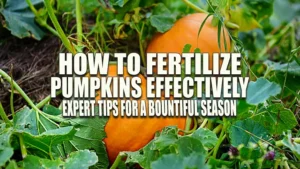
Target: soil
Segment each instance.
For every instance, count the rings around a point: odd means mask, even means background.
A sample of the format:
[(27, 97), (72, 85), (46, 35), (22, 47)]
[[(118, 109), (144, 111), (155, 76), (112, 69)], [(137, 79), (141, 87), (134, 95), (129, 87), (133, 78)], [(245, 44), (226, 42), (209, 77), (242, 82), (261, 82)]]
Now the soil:
[[(59, 39), (55, 37), (46, 37), (42, 40), (38, 41), (31, 39), (19, 39), (15, 37), (10, 37), (3, 40), (0, 44), (0, 68), (13, 77), (13, 78), (29, 97), (36, 103), (40, 101), (46, 97), (50, 94), (50, 77), (55, 76), (58, 70), (57, 57), (60, 50), (61, 45)], [(11, 114), (10, 107), (10, 98), (11, 92), (10, 83), (0, 79), (0, 100), (7, 114)], [(25, 105), (27, 105), (26, 101), (17, 93), (15, 91), (14, 99), (14, 103), (15, 111), (21, 108)], [(52, 100), (53, 104), (56, 105), (58, 104), (58, 100)]]

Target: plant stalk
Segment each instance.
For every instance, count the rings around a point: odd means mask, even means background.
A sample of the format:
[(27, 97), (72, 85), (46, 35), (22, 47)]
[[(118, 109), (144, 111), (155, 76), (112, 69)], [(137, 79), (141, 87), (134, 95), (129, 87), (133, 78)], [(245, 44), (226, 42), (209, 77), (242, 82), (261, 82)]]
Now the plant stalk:
[(82, 38), (83, 34), (82, 27), (82, 16), (81, 9), (80, 0), (76, 0), (76, 18), (77, 34), (77, 38), (78, 42), (77, 45), (80, 46), (82, 45)]
[(38, 12), (34, 6), (31, 2), (31, 0), (26, 0), (27, 3), (30, 9), (33, 13), (37, 19), (36, 20), (39, 24), (47, 29), (53, 34), (54, 34), (54, 35), (59, 37), (58, 33), (53, 28), (47, 24), (47, 22), (42, 19), (39, 15)]
[(12, 123), (8, 118), (5, 112), (1, 103), (0, 104), (0, 115), (3, 120), (6, 124), (6, 125), (10, 126), (14, 125)]
[(202, 9), (194, 4), (188, 0), (182, 0), (185, 4), (196, 11), (201, 13), (205, 13), (208, 14), (208, 12), (206, 10)]
[(191, 124), (192, 120), (192, 118), (188, 116), (187, 117), (186, 119), (185, 132), (188, 132), (190, 129)]
[(110, 168), (111, 169), (117, 169), (118, 166), (122, 159), (122, 155), (120, 152), (114, 162)]
[[(283, 140), (278, 140), (280, 141), (276, 141), (275, 144), (277, 147), (281, 147), (285, 144), (283, 144)], [(300, 144), (300, 138), (292, 138), (293, 140), (293, 142)]]
[(27, 155), (27, 150), (24, 143), (23, 135), (20, 134), (18, 135), (19, 139), (20, 145), (22, 157), (24, 159)]
[(61, 27), (56, 17), (50, 1), (51, 0), (44, 0), (44, 3), (46, 8), (48, 12), (48, 14), (53, 24), (59, 35), (59, 36), (67, 50), (73, 54), (76, 54), (76, 52), (71, 43), (68, 39)]

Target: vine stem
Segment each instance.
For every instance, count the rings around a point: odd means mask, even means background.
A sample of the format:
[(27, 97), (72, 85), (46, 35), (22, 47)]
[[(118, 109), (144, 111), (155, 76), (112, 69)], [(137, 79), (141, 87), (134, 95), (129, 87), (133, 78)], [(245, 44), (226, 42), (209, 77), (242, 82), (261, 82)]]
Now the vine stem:
[[(285, 144), (283, 144), (283, 140), (278, 140), (280, 141), (276, 141), (275, 144), (277, 147), (281, 147)], [(293, 142), (300, 144), (300, 138), (292, 138), (293, 140)]]
[(204, 128), (208, 121), (208, 118), (205, 118), (200, 126), (200, 128)]
[(185, 132), (188, 132), (190, 129), (191, 124), (192, 120), (192, 118), (188, 116), (187, 117), (186, 119)]
[(146, 60), (145, 53), (143, 45), (142, 34), (143, 36), (144, 22), (142, 25), (141, 31), (137, 33), (139, 33), (139, 45), (142, 61), (142, 62), (145, 68), (146, 66)]
[(77, 45), (80, 46), (82, 45), (82, 38), (83, 34), (82, 27), (82, 15), (81, 11), (80, 0), (76, 0), (76, 18), (77, 34), (77, 38), (78, 42)]
[(219, 147), (226, 137), (225, 130), (226, 132), (228, 122), (227, 122), (226, 118), (223, 118), (223, 125), (222, 130), (217, 143), (215, 147), (214, 148), (213, 152), (213, 156), (215, 159), (219, 148)]
[(5, 112), (1, 103), (0, 104), (0, 115), (3, 120), (8, 126), (12, 126), (13, 124), (12, 123), (8, 118)]
[(27, 102), (34, 110), (39, 110), (32, 101), (25, 93), (16, 82), (12, 80), (12, 78), (1, 69), (0, 70), (0, 77), (3, 77), (6, 81), (11, 82), (12, 86), (13, 84), (14, 89), (16, 89), (19, 93)]
[(53, 8), (52, 8), (50, 0), (44, 0), (44, 3), (46, 8), (48, 12), (48, 14), (53, 24), (59, 35), (59, 36), (67, 50), (73, 54), (76, 54), (76, 52), (71, 43), (68, 39), (61, 27), (55, 15)]
[[(41, 101), (35, 106), (40, 109), (41, 108), (47, 103), (51, 100), (51, 96), (50, 95), (48, 96)], [(56, 92), (56, 95), (59, 95), (63, 92), (60, 90)]]
[(119, 153), (117, 157), (114, 162), (110, 168), (111, 169), (117, 169), (118, 166), (122, 159), (123, 155), (124, 154)]
[(221, 135), (217, 143), (214, 148), (213, 155), (213, 156), (215, 159), (219, 148), (221, 144), (224, 140), (226, 138), (226, 134), (224, 134), (221, 138)]
[(289, 165), (288, 164), (287, 160), (285, 160), (284, 163), (284, 168), (286, 169), (290, 169)]
[(194, 4), (188, 0), (182, 0), (184, 3), (196, 11), (201, 13), (205, 13), (208, 14), (208, 12), (206, 10), (202, 9)]
[(22, 89), (15, 81), (13, 81), (11, 77), (1, 69), (0, 70), (0, 77), (3, 77), (6, 81), (11, 82), (11, 83), (16, 91), (22, 96), (32, 109), (35, 110), (37, 121), (40, 122), (39, 115), (39, 113), (44, 117), (50, 121), (50, 122), (59, 127), (57, 124), (50, 120), (50, 119), (57, 120), (55, 121), (60, 122), (64, 120), (60, 118), (55, 116), (50, 115), (45, 113), (40, 110), (39, 109), (32, 101)]
[(213, 131), (216, 135), (217, 134), (222, 130), (223, 125), (221, 124), (218, 125), (218, 126), (213, 129)]
[(50, 26), (48, 25), (46, 21), (41, 18), (40, 17), (38, 13), (38, 12), (34, 6), (31, 2), (31, 0), (26, 0), (27, 3), (30, 9), (37, 18), (36, 20), (39, 24), (47, 29), (53, 34), (54, 34), (54, 35), (59, 37), (58, 33)]
[(24, 143), (23, 135), (20, 134), (18, 135), (19, 139), (20, 145), (22, 157), (24, 159), (27, 155), (27, 151), (26, 147)]
[(14, 108), (14, 88), (12, 84), (13, 80), (13, 78), (11, 78), (10, 85), (11, 85), (11, 89), (10, 102), (10, 107), (12, 116), (14, 117), (15, 113)]

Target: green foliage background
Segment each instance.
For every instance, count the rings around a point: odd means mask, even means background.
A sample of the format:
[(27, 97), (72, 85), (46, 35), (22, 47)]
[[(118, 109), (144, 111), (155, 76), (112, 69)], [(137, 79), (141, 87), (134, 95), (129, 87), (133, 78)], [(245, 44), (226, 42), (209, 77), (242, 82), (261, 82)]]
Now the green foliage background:
[[(175, 127), (167, 127), (157, 134), (150, 143), (140, 150), (135, 152), (121, 152), (114, 164), (109, 164), (105, 148), (102, 141), (105, 137), (104, 127), (107, 120), (102, 118), (80, 119), (63, 119), (60, 114), (62, 110), (48, 104), (50, 97), (35, 105), (10, 77), (0, 69), (0, 78), (9, 82), (25, 99), (30, 107), (25, 107), (17, 112), (12, 119), (8, 119), (0, 103), (0, 112), (2, 119), (0, 126), (0, 166), (7, 168), (100, 168), (135, 168), (137, 163), (144, 168), (194, 168), (300, 168), (299, 108), (300, 102), (300, 46), (300, 2), (296, 0), (166, 0), (159, 1), (155, 0), (142, 1), (138, 0), (0, 0), (1, 26), (0, 31), (6, 29), (10, 31), (11, 35), (21, 38), (29, 37), (40, 40), (46, 36), (59, 36), (67, 51), (74, 52), (80, 52), (84, 50), (91, 52), (140, 52), (142, 58), (149, 41), (156, 32), (164, 33), (169, 30), (178, 19), (190, 13), (201, 12), (208, 13), (213, 19), (212, 23), (220, 29), (224, 27), (230, 31), (234, 52), (241, 52), (244, 57), (242, 61), (243, 76), (249, 76), (251, 80), (247, 92), (247, 98), (238, 101), (238, 115), (234, 118), (207, 118), (199, 117), (195, 120), (201, 126), (183, 135), (179, 135), (179, 130)], [(59, 18), (59, 23), (54, 22), (54, 17)], [(49, 6), (55, 11), (52, 16)], [(126, 160), (120, 160), (126, 155)]]

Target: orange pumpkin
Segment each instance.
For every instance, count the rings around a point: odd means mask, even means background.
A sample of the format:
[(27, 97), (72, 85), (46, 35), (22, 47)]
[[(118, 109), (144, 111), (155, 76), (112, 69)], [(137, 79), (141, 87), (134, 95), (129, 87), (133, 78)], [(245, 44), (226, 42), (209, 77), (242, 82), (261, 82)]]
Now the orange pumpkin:
[[(138, 150), (144, 146), (153, 139), (155, 132), (156, 132), (167, 126), (177, 126), (182, 129), (184, 129), (185, 123), (185, 118), (165, 118), (161, 117), (159, 118), (155, 117), (151, 118), (129, 117), (120, 117), (116, 118), (114, 117), (110, 117), (105, 127), (105, 131), (107, 136), (104, 140), (107, 150), (110, 161), (113, 162), (119, 152), (124, 151), (134, 151)], [(142, 80), (141, 86), (142, 90), (142, 96), (140, 100), (146, 100), (146, 78), (140, 74), (139, 76)], [(108, 76), (114, 77), (118, 76), (117, 73), (117, 65), (109, 65)], [(124, 66), (124, 77), (131, 77), (127, 72), (127, 68)], [(98, 100), (101, 98), (97, 97), (96, 99)]]
[[(201, 13), (194, 13), (196, 14), (191, 14), (184, 17), (178, 20), (170, 30), (162, 34), (160, 33), (155, 35), (151, 42), (149, 44), (147, 50), (148, 53), (182, 53), (183, 49), (186, 44), (190, 44), (192, 46), (190, 52), (192, 52), (197, 48), (201, 49), (201, 53), (210, 53), (210, 61), (213, 53), (225, 52), (224, 40), (223, 29), (221, 32), (221, 51), (218, 45), (218, 28), (212, 25), (212, 15), (207, 19), (200, 33), (198, 38), (198, 32), (203, 22), (207, 16), (207, 14)], [(224, 30), (226, 39), (227, 49), (228, 53), (230, 49), (230, 39), (228, 35), (227, 30)], [(209, 66), (210, 70), (213, 66), (213, 63), (211, 60)]]

